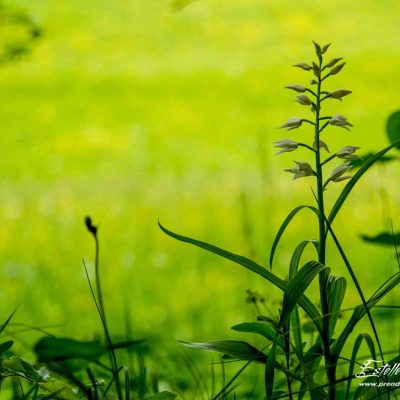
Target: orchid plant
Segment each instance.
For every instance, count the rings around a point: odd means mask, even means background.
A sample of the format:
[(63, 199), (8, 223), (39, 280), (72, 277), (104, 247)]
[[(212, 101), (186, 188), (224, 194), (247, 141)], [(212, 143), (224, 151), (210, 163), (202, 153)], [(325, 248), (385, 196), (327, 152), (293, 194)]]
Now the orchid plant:
[[(313, 157), (313, 161), (295, 161), (295, 167), (284, 170), (293, 174), (293, 179), (312, 177), (316, 180), (312, 192), (312, 204), (300, 205), (291, 211), (280, 227), (272, 244), (269, 260), (269, 269), (245, 257), (204, 242), (174, 233), (159, 224), (164, 232), (175, 239), (197, 246), (242, 266), (260, 276), (283, 292), (282, 306), (276, 314), (258, 316), (257, 321), (246, 322), (236, 325), (232, 329), (239, 332), (258, 334), (266, 340), (266, 345), (261, 350), (244, 341), (226, 340), (202, 343), (184, 342), (186, 346), (222, 353), (225, 357), (246, 361), (245, 365), (221, 390), (212, 400), (223, 399), (232, 389), (233, 383), (248, 365), (253, 362), (264, 363), (265, 396), (267, 400), (288, 398), (302, 400), (306, 395), (313, 400), (360, 399), (389, 399), (396, 387), (388, 376), (379, 376), (377, 385), (366, 385), (355, 388), (354, 381), (358, 377), (355, 368), (360, 362), (358, 353), (362, 343), (366, 344), (375, 367), (400, 362), (400, 356), (388, 361), (385, 354), (371, 310), (400, 283), (400, 271), (388, 277), (368, 299), (364, 293), (347, 255), (332, 226), (335, 219), (349, 195), (364, 174), (386, 153), (400, 144), (400, 140), (362, 161), (361, 166), (353, 175), (349, 174), (354, 160), (361, 160), (357, 154), (358, 146), (348, 145), (331, 154), (324, 136), (328, 127), (337, 127), (349, 130), (354, 126), (342, 114), (326, 115), (322, 112), (324, 103), (333, 99), (341, 101), (352, 92), (347, 89), (326, 90), (324, 85), (342, 70), (345, 64), (341, 57), (324, 61), (330, 45), (322, 46), (314, 42), (316, 58), (312, 63), (299, 63), (294, 66), (312, 74), (310, 85), (292, 84), (285, 87), (298, 93), (295, 100), (302, 105), (311, 108), (311, 119), (292, 117), (279, 127), (291, 131), (307, 125), (312, 127), (312, 137), (309, 143), (284, 138), (273, 143), (279, 154), (296, 151), (300, 147), (306, 148)], [(275, 252), (286, 229), (296, 215), (304, 210), (309, 210), (315, 215), (318, 238), (302, 240), (297, 244), (288, 267), (288, 277), (281, 278), (272, 271)], [(343, 307), (347, 285), (347, 278), (331, 273), (331, 260), (327, 260), (326, 249), (328, 235), (338, 251), (360, 299), (360, 303), (356, 308)], [(324, 197), (327, 185), (347, 181), (328, 213)], [(352, 334), (362, 318), (367, 316), (370, 329), (368, 332), (361, 332), (354, 338)], [(319, 296), (318, 301), (305, 292), (314, 280), (318, 278)], [(305, 249), (310, 244), (315, 250), (315, 258), (301, 265)], [(311, 325), (317, 334), (307, 338), (305, 326)], [(339, 160), (341, 164), (331, 167), (333, 160)], [(339, 367), (343, 378), (337, 377)], [(367, 380), (378, 378), (365, 375)], [(339, 315), (344, 315), (339, 324)]]

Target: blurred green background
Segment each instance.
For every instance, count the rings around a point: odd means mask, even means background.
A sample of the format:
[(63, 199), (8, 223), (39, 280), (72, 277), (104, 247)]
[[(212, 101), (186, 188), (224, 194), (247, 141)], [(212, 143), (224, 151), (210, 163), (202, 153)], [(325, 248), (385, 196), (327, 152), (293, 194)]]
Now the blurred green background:
[[(101, 253), (107, 307), (115, 334), (124, 332), (124, 298), (128, 301), (135, 336), (152, 338), (166, 355), (178, 362), (182, 351), (175, 338), (198, 341), (238, 336), (228, 331), (231, 325), (255, 317), (255, 310), (245, 303), (246, 289), (258, 290), (275, 308), (280, 295), (262, 281), (234, 265), (166, 237), (156, 225), (159, 218), (169, 229), (214, 243), (266, 264), (271, 242), (283, 218), (299, 203), (313, 203), (309, 178), (293, 182), (283, 169), (291, 167), (294, 160), (307, 160), (308, 154), (302, 150), (275, 158), (271, 142), (286, 137), (313, 142), (310, 127), (287, 133), (276, 128), (291, 116), (309, 117), (308, 109), (292, 101), (295, 94), (283, 88), (288, 83), (308, 83), (311, 75), (290, 65), (314, 58), (311, 40), (333, 43), (327, 57), (343, 56), (347, 64), (342, 73), (327, 83), (329, 89), (348, 88), (355, 92), (342, 102), (327, 102), (327, 113), (344, 113), (355, 126), (351, 133), (337, 127), (327, 130), (324, 139), (334, 152), (345, 145), (360, 145), (365, 152), (386, 146), (385, 121), (390, 113), (400, 108), (399, 2), (395, 0), (312, 1), (244, 0), (199, 0), (174, 13), (168, 0), (62, 1), (9, 1), (33, 15), (45, 33), (28, 57), (1, 69), (0, 202), (0, 314), (4, 318), (16, 305), (20, 305), (15, 321), (38, 326), (58, 325), (52, 331), (88, 339), (101, 331), (82, 267), (82, 257), (93, 267), (93, 243), (82, 222), (88, 214), (100, 225)], [(392, 250), (369, 246), (359, 241), (359, 233), (377, 233), (385, 228), (388, 216), (400, 227), (398, 174), (400, 162), (376, 168), (361, 183), (336, 222), (336, 228), (368, 294), (396, 268)], [(292, 249), (300, 240), (317, 236), (306, 213), (293, 223), (278, 252), (274, 270), (284, 278)], [(328, 254), (330, 266), (339, 274), (345, 273), (337, 253), (332, 249)], [(330, 186), (327, 201), (332, 203), (343, 184)], [(355, 304), (357, 297), (351, 283), (347, 296), (349, 304)], [(31, 340), (27, 336), (19, 335), (21, 347)]]

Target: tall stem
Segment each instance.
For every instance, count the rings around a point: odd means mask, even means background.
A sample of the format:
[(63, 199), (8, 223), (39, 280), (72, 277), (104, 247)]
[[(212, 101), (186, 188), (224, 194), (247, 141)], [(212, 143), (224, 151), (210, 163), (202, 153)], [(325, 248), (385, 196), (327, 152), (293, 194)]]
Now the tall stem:
[[(315, 165), (317, 177), (317, 197), (319, 213), (319, 252), (318, 257), (321, 264), (326, 264), (326, 233), (325, 221), (323, 175), (321, 159), (320, 138), (321, 129), (320, 124), (321, 94), (322, 79), (320, 74), (318, 77), (318, 83), (316, 97), (315, 126), (315, 137), (314, 139), (316, 148), (315, 157)], [(323, 318), (323, 337), (322, 337), (326, 366), (327, 364), (327, 376), (329, 383), (329, 400), (335, 400), (335, 394), (336, 366), (331, 358), (329, 328), (329, 313), (326, 289), (329, 275), (329, 271), (325, 268), (319, 275), (320, 300)], [(319, 59), (319, 70), (322, 71), (322, 55)]]

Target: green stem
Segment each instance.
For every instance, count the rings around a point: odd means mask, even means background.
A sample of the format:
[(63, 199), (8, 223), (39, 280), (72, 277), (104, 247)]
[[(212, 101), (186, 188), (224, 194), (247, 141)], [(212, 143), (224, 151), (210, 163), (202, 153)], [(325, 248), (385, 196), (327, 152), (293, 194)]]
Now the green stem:
[[(326, 265), (326, 230), (324, 217), (325, 213), (324, 208), (324, 198), (323, 175), (321, 159), (320, 138), (320, 134), (322, 130), (326, 125), (321, 129), (320, 124), (321, 96), (322, 79), (319, 75), (317, 90), (315, 118), (315, 136), (314, 141), (316, 145), (315, 162), (317, 181), (317, 198), (319, 213), (319, 248), (318, 261), (322, 264)], [(325, 362), (327, 366), (327, 376), (329, 383), (329, 400), (335, 400), (336, 363), (332, 363), (331, 357), (329, 331), (329, 312), (326, 288), (329, 275), (328, 269), (324, 269), (319, 275), (320, 300), (322, 312), (323, 333), (322, 342), (324, 350)], [(322, 67), (322, 57), (320, 57), (319, 64), (320, 71)]]
[(110, 335), (106, 318), (103, 296), (101, 281), (100, 270), (100, 260), (99, 262), (100, 247), (97, 232), (92, 232), (95, 242), (95, 276), (97, 297), (98, 305), (98, 309), (102, 323), (104, 331), (106, 341), (110, 350), (110, 362), (113, 373), (113, 377), (117, 391), (118, 400), (122, 400), (123, 399), (121, 382), (119, 377), (118, 364), (113, 346), (112, 340)]

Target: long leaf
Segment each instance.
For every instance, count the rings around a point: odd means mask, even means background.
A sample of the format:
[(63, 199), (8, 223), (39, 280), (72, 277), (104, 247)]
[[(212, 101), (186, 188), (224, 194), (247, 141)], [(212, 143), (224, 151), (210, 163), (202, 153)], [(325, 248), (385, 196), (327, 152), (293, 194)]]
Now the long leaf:
[(314, 212), (318, 217), (319, 215), (319, 210), (314, 207), (306, 205), (302, 205), (297, 207), (290, 212), (283, 222), (278, 231), (276, 235), (271, 248), (269, 260), (271, 270), (272, 269), (273, 261), (276, 249), (279, 243), (281, 238), (290, 222), (298, 213), (299, 212), (304, 209), (308, 209)]
[(273, 344), (269, 353), (267, 357), (265, 369), (265, 384), (266, 396), (266, 400), (272, 400), (273, 396), (274, 378), (275, 372), (276, 350), (276, 343), (273, 343)]
[[(352, 352), (351, 360), (349, 366), (349, 370), (348, 375), (349, 377), (353, 375), (358, 353), (360, 348), (363, 341), (365, 341), (369, 348), (372, 358), (376, 361), (376, 353), (374, 344), (372, 339), (370, 335), (366, 334), (360, 334), (356, 339)], [(347, 382), (345, 396), (345, 400), (349, 399), (351, 384), (352, 380), (348, 380)]]
[(337, 276), (331, 274), (328, 279), (327, 286), (327, 293), (329, 316), (329, 327), (330, 337), (334, 336), (333, 335), (343, 300), (345, 295), (346, 289), (346, 278)]
[[(162, 231), (171, 237), (182, 242), (188, 243), (211, 252), (242, 266), (251, 271), (263, 277), (281, 290), (285, 290), (287, 283), (260, 265), (247, 258), (230, 252), (210, 244), (201, 241), (177, 234), (165, 228), (159, 222), (159, 226)], [(319, 332), (322, 333), (321, 315), (315, 305), (304, 295), (299, 298), (298, 302), (311, 319)]]
[(210, 351), (217, 352), (222, 354), (236, 359), (249, 361), (250, 360), (266, 363), (266, 355), (261, 351), (246, 342), (242, 341), (230, 340), (222, 340), (220, 341), (214, 341), (201, 343), (197, 342), (178, 341), (186, 346), (193, 348), (199, 349), (205, 351)]
[(398, 272), (392, 276), (384, 282), (381, 286), (366, 303), (366, 307), (362, 306), (358, 306), (354, 311), (348, 322), (338, 338), (335, 342), (332, 349), (332, 354), (336, 355), (340, 355), (340, 353), (349, 336), (357, 324), (365, 315), (368, 311), (372, 308), (400, 283), (400, 272)]
[[(262, 336), (273, 343), (276, 339), (278, 332), (264, 322), (244, 322), (246, 323), (241, 323), (232, 327), (231, 329), (239, 332), (254, 333)], [(284, 350), (284, 343), (281, 337), (279, 335), (277, 343), (282, 350)]]
[(311, 283), (316, 276), (323, 270), (327, 268), (326, 266), (318, 262), (314, 261), (310, 261), (301, 268), (293, 277), (289, 282), (284, 292), (283, 307), (282, 305), (281, 324), (285, 325), (289, 321), (291, 313), (297, 303), (305, 291)]
[(299, 264), (303, 253), (308, 244), (312, 243), (314, 246), (318, 254), (319, 249), (319, 245), (318, 241), (314, 240), (305, 240), (300, 243), (296, 248), (292, 255), (291, 262), (290, 260), (289, 276), (289, 280), (291, 280), (294, 275), (298, 270)]
[(360, 168), (348, 182), (342, 191), (332, 208), (328, 218), (329, 222), (332, 224), (334, 220), (347, 198), (354, 187), (359, 180), (377, 161), (389, 151), (400, 144), (400, 140), (397, 141), (388, 146), (366, 160)]

